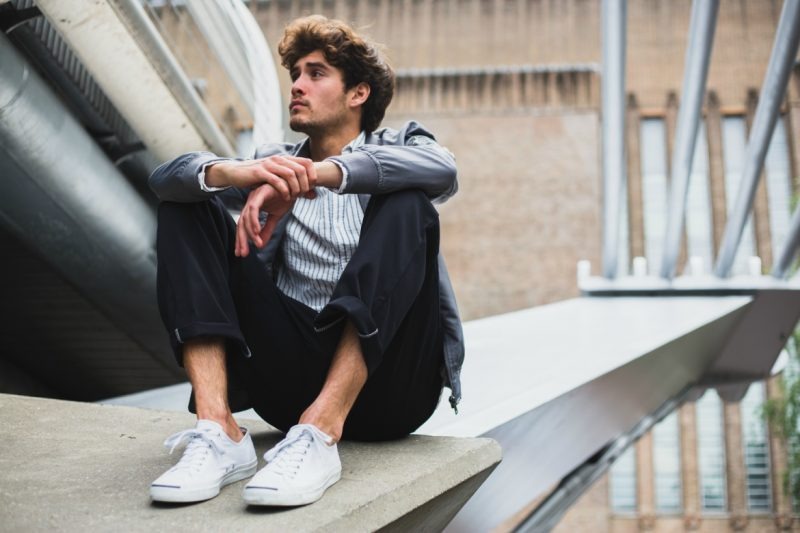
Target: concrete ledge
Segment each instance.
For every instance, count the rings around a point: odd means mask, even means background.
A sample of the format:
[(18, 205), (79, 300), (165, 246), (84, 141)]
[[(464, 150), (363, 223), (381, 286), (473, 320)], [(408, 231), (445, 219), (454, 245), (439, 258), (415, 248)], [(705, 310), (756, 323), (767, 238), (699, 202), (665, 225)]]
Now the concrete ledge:
[[(226, 487), (218, 497), (205, 503), (182, 505), (152, 504), (147, 485), (177, 459), (168, 455), (162, 444), (167, 435), (194, 425), (193, 415), (126, 407), (76, 403), (0, 394), (0, 522), (7, 531), (150, 531), (174, 528), (178, 530), (363, 531), (381, 529), (398, 530), (408, 525), (441, 530), (500, 460), (500, 446), (490, 439), (413, 436), (398, 441), (376, 444), (344, 442), (340, 446), (343, 465), (342, 479), (316, 504), (294, 509), (250, 508), (239, 498), (244, 481)], [(259, 456), (281, 438), (281, 433), (260, 421), (246, 421), (242, 424), (251, 429)]]

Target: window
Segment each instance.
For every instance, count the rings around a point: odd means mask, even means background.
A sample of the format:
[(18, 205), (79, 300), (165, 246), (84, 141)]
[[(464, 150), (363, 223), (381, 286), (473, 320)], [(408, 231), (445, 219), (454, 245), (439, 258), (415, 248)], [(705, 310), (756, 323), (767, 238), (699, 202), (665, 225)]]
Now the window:
[(765, 160), (767, 193), (769, 210), (771, 241), (773, 255), (777, 260), (777, 255), (782, 249), (787, 237), (790, 219), (790, 201), (791, 197), (790, 166), (785, 121), (781, 117), (776, 124)]
[(709, 190), (708, 149), (705, 124), (700, 122), (698, 129), (689, 184), (686, 211), (687, 248), (689, 257), (698, 257), (702, 259), (705, 272), (710, 272), (712, 268), (713, 248), (711, 210), (710, 194)]
[[(723, 154), (725, 174), (725, 191), (727, 210), (729, 216), (733, 209), (741, 184), (746, 148), (746, 129), (744, 116), (730, 116), (722, 119)], [(755, 243), (751, 212), (748, 216), (731, 270), (731, 274), (744, 274), (748, 273), (747, 262), (749, 257), (755, 254)]]
[(680, 447), (680, 439), (677, 413), (673, 412), (654, 427), (652, 432), (653, 438), (653, 446), (655, 485), (655, 507), (658, 512), (669, 513), (678, 513), (682, 510)]
[(637, 509), (636, 457), (635, 452), (635, 446), (631, 445), (611, 466), (609, 477), (611, 504), (613, 512), (618, 513), (635, 513)]
[(237, 135), (236, 144), (236, 149), (238, 157), (243, 158), (250, 158), (254, 157), (254, 154), (257, 147), (254, 142), (253, 129), (241, 130)]
[(697, 442), (701, 508), (705, 512), (724, 512), (726, 508), (726, 476), (725, 441), (723, 415), (723, 404), (715, 390), (708, 390), (696, 404)]
[(622, 186), (619, 225), (619, 240), (617, 260), (617, 276), (627, 275), (630, 271), (630, 259), (629, 255), (630, 245), (629, 217), (628, 194), (628, 184), (626, 179)]
[(761, 408), (764, 398), (764, 383), (760, 382), (751, 384), (747, 393), (740, 403), (743, 435), (743, 447), (746, 479), (747, 501), (748, 510), (758, 512), (769, 512), (771, 508), (771, 494), (769, 448), (766, 425), (761, 415)]
[(659, 118), (648, 118), (641, 121), (640, 138), (642, 175), (642, 185), (645, 249), (645, 253), (648, 263), (648, 269), (650, 273), (658, 273), (660, 269), (663, 251), (668, 206), (667, 195), (667, 180), (666, 131), (664, 119)]

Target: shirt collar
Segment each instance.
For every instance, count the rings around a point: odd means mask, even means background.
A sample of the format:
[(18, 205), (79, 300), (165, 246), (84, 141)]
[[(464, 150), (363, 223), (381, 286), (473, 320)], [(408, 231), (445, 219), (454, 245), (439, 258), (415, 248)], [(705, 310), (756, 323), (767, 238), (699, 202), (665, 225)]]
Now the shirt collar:
[(362, 130), (356, 138), (349, 143), (342, 149), (342, 153), (351, 153), (358, 148), (365, 144), (365, 139), (366, 133)]
[[(366, 136), (366, 132), (362, 130), (356, 138), (351, 141), (342, 149), (342, 153), (351, 153), (365, 144)], [(309, 139), (305, 138), (299, 146), (295, 153), (295, 155), (302, 157), (310, 157), (310, 146)]]

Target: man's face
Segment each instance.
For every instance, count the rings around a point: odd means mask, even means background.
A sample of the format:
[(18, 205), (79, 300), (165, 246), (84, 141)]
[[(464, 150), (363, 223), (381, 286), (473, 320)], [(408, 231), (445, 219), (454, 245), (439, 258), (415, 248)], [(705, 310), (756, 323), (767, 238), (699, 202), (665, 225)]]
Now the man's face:
[(352, 114), (348, 112), (347, 94), (342, 73), (339, 69), (329, 64), (321, 51), (315, 51), (298, 60), (290, 71), (292, 81), (290, 109), (290, 126), (292, 130), (306, 133), (310, 135), (324, 133), (341, 127), (352, 119)]

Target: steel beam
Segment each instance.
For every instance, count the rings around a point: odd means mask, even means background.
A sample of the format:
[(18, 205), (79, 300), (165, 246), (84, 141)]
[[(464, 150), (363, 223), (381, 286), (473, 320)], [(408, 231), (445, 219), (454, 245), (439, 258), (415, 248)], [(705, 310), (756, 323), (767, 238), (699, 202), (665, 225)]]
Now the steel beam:
[(660, 273), (663, 278), (670, 279), (674, 277), (683, 232), (688, 191), (697, 134), (717, 19), (719, 0), (694, 0), (692, 10), (688, 43), (686, 53), (684, 77), (671, 170), (669, 206), (665, 244)]
[(783, 279), (787, 277), (788, 271), (800, 245), (800, 206), (798, 206), (793, 214), (790, 224), (789, 232), (773, 266), (771, 274), (776, 278)]
[(772, 52), (762, 88), (746, 152), (742, 180), (733, 209), (730, 214), (726, 225), (715, 268), (715, 274), (720, 277), (729, 276), (745, 224), (752, 207), (761, 171), (778, 116), (779, 107), (784, 96), (789, 76), (796, 57), (800, 35), (800, 0), (785, 0), (775, 38)]
[(554, 490), (514, 529), (514, 533), (538, 533), (551, 531), (575, 502), (600, 478), (621, 455), (643, 435), (649, 431), (658, 423), (680, 406), (691, 390), (691, 386), (686, 386), (683, 391), (663, 404), (652, 414), (644, 417), (629, 431), (616, 438), (601, 452), (584, 463), (562, 479)]
[(147, 17), (140, 2), (133, 0), (104, 0), (88, 3), (81, 0), (38, 0), (37, 4), (52, 26), (56, 28), (114, 105), (151, 152), (160, 160), (166, 160), (193, 150), (208, 150), (222, 156), (231, 156), (236, 153), (230, 142), (223, 134), (172, 53)]
[(619, 242), (622, 195), (626, 178), (625, 133), (625, 63), (626, 41), (626, 0), (602, 0), (602, 141), (603, 145), (602, 156), (604, 190), (603, 203), (603, 276), (610, 279), (616, 277), (618, 268), (617, 259)]

